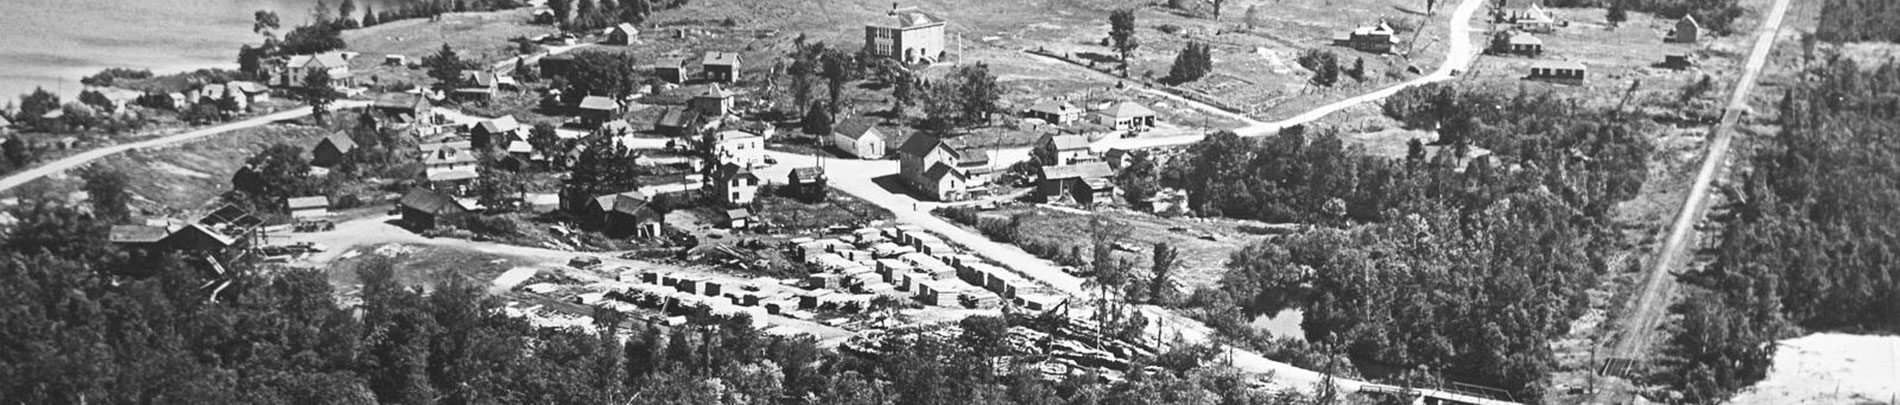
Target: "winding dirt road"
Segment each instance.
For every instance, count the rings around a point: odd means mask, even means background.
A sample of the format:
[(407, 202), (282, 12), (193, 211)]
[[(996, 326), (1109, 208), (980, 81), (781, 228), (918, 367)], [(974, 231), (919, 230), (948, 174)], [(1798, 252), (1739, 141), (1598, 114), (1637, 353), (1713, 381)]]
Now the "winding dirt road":
[[(117, 145), (91, 150), (57, 160), (35, 167), (10, 174), (0, 180), (0, 191), (7, 191), (34, 180), (53, 174), (80, 167), (92, 161), (127, 151), (190, 141), (241, 129), (257, 127), (277, 122), (301, 118), (312, 114), (308, 106), (280, 112), (148, 140)], [(341, 110), (367, 106), (370, 102), (364, 101), (347, 100), (335, 102), (333, 110)]]

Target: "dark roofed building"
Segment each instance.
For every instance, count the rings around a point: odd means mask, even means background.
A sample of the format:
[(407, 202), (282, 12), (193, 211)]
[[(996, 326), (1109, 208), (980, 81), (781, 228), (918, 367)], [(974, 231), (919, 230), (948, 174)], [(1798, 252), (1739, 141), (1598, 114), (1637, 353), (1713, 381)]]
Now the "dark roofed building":
[(699, 113), (691, 108), (677, 106), (668, 108), (661, 114), (654, 127), (666, 135), (678, 136), (691, 136), (705, 129), (707, 125), (705, 121)]
[(605, 209), (602, 217), (603, 231), (610, 235), (640, 238), (651, 238), (660, 236), (663, 220), (663, 216), (651, 207), (652, 203), (637, 192), (632, 192), (613, 195), (611, 206)]
[(712, 81), (730, 83), (736, 81), (741, 67), (741, 56), (735, 52), (708, 52), (702, 59), (702, 69), (707, 79)]
[(1112, 197), (1113, 187), (1108, 178), (1114, 175), (1113, 169), (1105, 162), (1087, 162), (1079, 164), (1054, 166), (1043, 166), (1042, 171), (1042, 178), (1038, 185), (1038, 195), (1048, 201), (1057, 201), (1066, 197), (1071, 198), (1080, 206), (1091, 207), (1097, 203), (1110, 201)]
[(680, 84), (685, 82), (686, 74), (686, 62), (685, 58), (670, 57), (666, 58), (661, 58), (656, 61), (654, 67), (654, 74), (661, 79), (674, 84)]
[(1081, 119), (1084, 112), (1081, 108), (1062, 100), (1051, 99), (1044, 101), (1033, 106), (1024, 113), (1029, 117), (1039, 119), (1052, 124), (1059, 125), (1067, 124)]
[(342, 131), (337, 131), (320, 139), (312, 149), (311, 165), (322, 167), (331, 167), (344, 162), (348, 153), (354, 150), (358, 146), (347, 133)]
[(403, 222), (425, 229), (432, 228), (444, 222), (457, 220), (469, 214), (472, 211), (448, 195), (427, 188), (413, 188), (399, 202)]
[(406, 115), (410, 117), (423, 117), (433, 107), (428, 99), (418, 94), (400, 92), (382, 93), (373, 101), (372, 109), (388, 117), (394, 117)]
[(614, 119), (622, 112), (620, 103), (611, 97), (590, 95), (583, 98), (577, 107), (580, 116), (587, 125), (596, 126), (609, 120)]

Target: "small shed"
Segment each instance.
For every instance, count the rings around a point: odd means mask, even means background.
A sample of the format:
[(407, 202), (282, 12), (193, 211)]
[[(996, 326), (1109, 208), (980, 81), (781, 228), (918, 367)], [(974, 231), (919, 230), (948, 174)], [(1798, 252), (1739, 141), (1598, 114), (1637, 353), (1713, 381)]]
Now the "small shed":
[(728, 228), (735, 229), (742, 229), (748, 227), (752, 219), (752, 215), (749, 209), (745, 208), (734, 208), (723, 211), (723, 222)]
[(332, 202), (325, 196), (310, 196), (304, 197), (286, 198), (286, 206), (291, 218), (298, 220), (312, 220), (326, 218), (330, 215), (329, 208)]
[(603, 43), (609, 45), (618, 45), (625, 46), (632, 45), (638, 41), (639, 30), (629, 23), (621, 23), (608, 29), (606, 37)]

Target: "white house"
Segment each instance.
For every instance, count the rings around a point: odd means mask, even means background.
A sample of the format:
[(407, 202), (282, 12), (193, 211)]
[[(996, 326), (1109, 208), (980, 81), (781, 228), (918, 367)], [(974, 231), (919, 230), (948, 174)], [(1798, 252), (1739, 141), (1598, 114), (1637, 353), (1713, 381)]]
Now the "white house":
[(876, 128), (876, 122), (872, 120), (851, 120), (842, 123), (836, 127), (831, 135), (832, 142), (837, 148), (851, 156), (863, 159), (880, 159), (887, 155), (887, 137)]

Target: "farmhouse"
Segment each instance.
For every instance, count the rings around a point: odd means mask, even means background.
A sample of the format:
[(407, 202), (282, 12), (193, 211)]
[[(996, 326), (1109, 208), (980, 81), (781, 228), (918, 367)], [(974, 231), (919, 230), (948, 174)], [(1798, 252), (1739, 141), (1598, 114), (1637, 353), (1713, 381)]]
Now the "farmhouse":
[(1052, 99), (1044, 101), (1033, 106), (1024, 113), (1029, 118), (1039, 119), (1054, 125), (1063, 125), (1077, 121), (1083, 116), (1083, 110), (1063, 100)]
[(290, 215), (293, 219), (302, 220), (321, 219), (329, 216), (330, 200), (324, 196), (312, 196), (306, 197), (286, 198), (286, 207)]
[(1155, 112), (1139, 104), (1129, 101), (1122, 101), (1096, 113), (1097, 123), (1117, 130), (1152, 127), (1156, 124)]
[(1042, 167), (1042, 179), (1038, 184), (1037, 195), (1047, 201), (1058, 201), (1071, 198), (1078, 206), (1091, 207), (1098, 203), (1112, 202), (1114, 187), (1109, 179), (1114, 173), (1106, 162), (1088, 162), (1079, 164)]
[(1691, 15), (1686, 15), (1676, 23), (1674, 28), (1667, 38), (1670, 42), (1685, 43), (1695, 43), (1699, 41), (1703, 28)]
[(638, 41), (638, 37), (639, 31), (631, 23), (621, 23), (608, 29), (606, 37), (603, 43), (609, 45), (619, 45), (623, 46), (632, 45)]
[(1495, 23), (1514, 24), (1517, 29), (1534, 32), (1551, 32), (1555, 30), (1557, 22), (1552, 13), (1538, 5), (1534, 4), (1527, 7), (1506, 9), (1496, 14)]
[(653, 70), (655, 76), (669, 83), (678, 84), (684, 83), (686, 77), (685, 68), (685, 58), (669, 57), (656, 60)]
[(655, 123), (655, 128), (668, 135), (677, 136), (690, 136), (717, 126), (717, 121), (707, 121), (695, 110), (681, 106), (667, 108)]
[(584, 98), (577, 107), (579, 115), (587, 125), (597, 126), (616, 117), (622, 112), (620, 103), (610, 97), (589, 95)]
[(938, 201), (956, 201), (964, 198), (971, 183), (971, 177), (964, 169), (964, 153), (953, 148), (947, 143), (934, 135), (918, 134), (907, 140), (898, 150), (900, 158), (900, 178), (917, 190)]
[(1505, 42), (1503, 52), (1529, 56), (1536, 56), (1542, 54), (1544, 50), (1544, 45), (1542, 40), (1528, 33), (1517, 33), (1510, 36), (1508, 40)]
[(689, 103), (689, 107), (703, 116), (714, 117), (723, 117), (731, 112), (734, 101), (732, 92), (723, 89), (716, 83), (712, 83), (695, 93)]
[(835, 127), (831, 135), (833, 145), (850, 156), (862, 159), (882, 159), (887, 153), (887, 139), (876, 127), (876, 121), (868, 119), (855, 119), (846, 121)]
[(1046, 165), (1068, 165), (1080, 161), (1092, 159), (1088, 140), (1085, 136), (1069, 134), (1058, 134), (1050, 133), (1042, 136), (1037, 142), (1034, 155), (1041, 159), (1048, 159), (1048, 161), (1040, 162)]
[(650, 200), (645, 194), (636, 191), (597, 197), (591, 202), (590, 211), (599, 212), (602, 230), (606, 234), (618, 237), (650, 238), (659, 236), (664, 216), (652, 208)]
[(331, 52), (313, 55), (292, 55), (280, 65), (274, 66), (268, 80), (270, 87), (300, 88), (308, 75), (317, 72), (327, 72), (334, 86), (347, 87), (353, 83), (348, 60), (355, 54), (343, 52)]
[(713, 134), (710, 139), (712, 152), (717, 162), (724, 164), (728, 163), (748, 167), (764, 165), (764, 137), (749, 132), (734, 130), (726, 130)]
[(431, 186), (440, 187), (449, 187), (462, 185), (480, 176), (476, 170), (477, 157), (467, 148), (441, 147), (425, 156), (423, 161), (426, 180)]
[(728, 163), (715, 167), (706, 179), (708, 184), (704, 189), (716, 200), (730, 207), (744, 206), (752, 203), (756, 198), (758, 188), (760, 184), (760, 178), (753, 174), (749, 168), (740, 165)]
[(1390, 53), (1398, 43), (1396, 32), (1388, 23), (1381, 21), (1375, 25), (1359, 27), (1349, 32), (1334, 36), (1334, 44), (1349, 47), (1362, 51), (1374, 53)]
[(516, 139), (525, 139), (523, 132), (526, 128), (521, 125), (512, 115), (483, 121), (473, 127), (470, 131), (472, 143), (483, 147), (494, 148), (506, 144)]
[(337, 131), (319, 140), (317, 144), (312, 147), (312, 154), (311, 165), (322, 167), (331, 167), (344, 162), (346, 156), (358, 146), (347, 133), (342, 131)]
[(1530, 65), (1528, 78), (1535, 79), (1571, 82), (1581, 82), (1585, 80), (1588, 67), (1581, 63), (1570, 61), (1538, 61)]
[(741, 56), (735, 52), (709, 52), (702, 59), (701, 68), (707, 79), (716, 82), (732, 83), (737, 79), (741, 64)]
[(469, 214), (472, 210), (449, 196), (433, 190), (422, 188), (413, 188), (399, 202), (403, 222), (424, 229), (432, 228), (442, 223), (457, 220)]
[(895, 4), (888, 14), (894, 18), (894, 25), (866, 25), (865, 30), (866, 53), (875, 56), (893, 58), (907, 64), (932, 63), (941, 60), (945, 52), (945, 43), (944, 34), (947, 23), (944, 19), (922, 11), (914, 7), (897, 8)]

